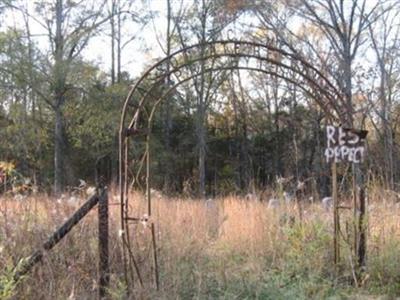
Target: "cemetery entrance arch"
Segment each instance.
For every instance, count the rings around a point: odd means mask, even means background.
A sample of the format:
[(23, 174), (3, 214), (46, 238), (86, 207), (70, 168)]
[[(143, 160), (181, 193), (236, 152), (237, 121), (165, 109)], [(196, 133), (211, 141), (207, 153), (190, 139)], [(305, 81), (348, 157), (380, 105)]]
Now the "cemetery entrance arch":
[[(147, 70), (131, 89), (124, 103), (121, 119), (119, 137), (119, 180), (121, 227), (121, 236), (123, 243), (123, 256), (125, 272), (125, 278), (127, 287), (136, 282), (143, 284), (143, 279), (135, 253), (132, 240), (134, 231), (132, 227), (139, 222), (148, 222), (151, 234), (152, 254), (154, 283), (158, 287), (158, 273), (155, 228), (151, 218), (152, 212), (150, 186), (151, 188), (150, 159), (150, 145), (152, 124), (156, 110), (161, 102), (168, 97), (182, 84), (205, 74), (216, 72), (234, 70), (245, 70), (261, 72), (284, 80), (295, 85), (319, 106), (325, 113), (326, 118), (331, 122), (345, 122), (341, 118), (341, 108), (346, 107), (345, 97), (340, 89), (336, 87), (328, 72), (318, 69), (298, 52), (294, 52), (293, 49), (281, 49), (271, 45), (244, 41), (224, 40), (197, 44), (179, 50), (159, 61)], [(145, 217), (136, 215), (130, 202), (130, 191), (137, 187), (141, 187), (147, 200), (147, 213)], [(129, 145), (136, 139), (142, 139), (144, 146), (139, 149), (132, 149)], [(135, 151), (135, 159), (132, 159), (133, 155)]]

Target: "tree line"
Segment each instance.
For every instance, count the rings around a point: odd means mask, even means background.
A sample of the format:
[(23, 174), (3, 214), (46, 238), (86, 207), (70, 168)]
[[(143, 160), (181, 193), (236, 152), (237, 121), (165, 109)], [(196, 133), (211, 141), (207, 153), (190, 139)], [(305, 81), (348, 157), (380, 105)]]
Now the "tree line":
[[(191, 44), (228, 39), (246, 40), (271, 45), (297, 53), (330, 78), (345, 97), (339, 108), (347, 126), (369, 130), (367, 163), (370, 176), (390, 189), (396, 189), (400, 174), (397, 120), (399, 116), (399, 25), (397, 21), (400, 8), (396, 1), (336, 0), (298, 0), (262, 1), (204, 0), (182, 1), (163, 0), (163, 10), (157, 10), (147, 1), (127, 0), (81, 1), (50, 0), (33, 3), (2, 0), (0, 4), (2, 17), (0, 39), (0, 161), (14, 163), (16, 171), (41, 189), (61, 193), (68, 186), (76, 186), (79, 178), (92, 182), (99, 161), (105, 161), (109, 181), (118, 181), (118, 132), (121, 109), (130, 88), (139, 78), (130, 74), (123, 62), (139, 54), (129, 52), (131, 43), (142, 45), (141, 56), (149, 56), (145, 34), (155, 30), (156, 41), (151, 41), (166, 56)], [(297, 85), (273, 75), (272, 64), (270, 74), (241, 70), (205, 73), (184, 84), (161, 104), (154, 120), (151, 163), (154, 187), (169, 193), (184, 193), (203, 196), (210, 194), (251, 191), (275, 184), (277, 177), (292, 177), (295, 182), (314, 178), (321, 194), (329, 194), (329, 167), (324, 160), (325, 135), (324, 128), (329, 123), (325, 111)], [(100, 37), (107, 41), (108, 67), (89, 60), (85, 51), (91, 51)], [(177, 78), (170, 76), (160, 86), (167, 89)], [(189, 67), (184, 71), (189, 74), (197, 71)], [(169, 72), (172, 63), (159, 72)], [(155, 57), (147, 62), (148, 67), (156, 61)], [(203, 69), (208, 66), (203, 61), (198, 68)], [(295, 79), (298, 73), (285, 74)], [(13, 17), (19, 22), (9, 22)]]

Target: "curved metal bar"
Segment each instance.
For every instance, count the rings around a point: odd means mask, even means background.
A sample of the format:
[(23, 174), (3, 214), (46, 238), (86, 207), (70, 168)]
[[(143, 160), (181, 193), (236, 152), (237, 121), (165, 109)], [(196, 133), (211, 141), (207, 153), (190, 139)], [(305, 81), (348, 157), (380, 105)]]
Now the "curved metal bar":
[[(232, 66), (230, 67), (212, 68), (206, 69), (203, 71), (184, 79), (180, 81), (170, 88), (162, 95), (156, 100), (150, 113), (148, 120), (148, 130), (150, 135), (151, 129), (151, 124), (156, 110), (158, 105), (173, 91), (182, 84), (199, 76), (203, 73), (208, 73), (217, 71), (232, 70), (245, 70), (261, 72), (270, 75), (276, 76), (294, 84), (297, 82), (291, 80), (281, 75), (275, 73), (271, 71), (261, 70), (256, 68), (241, 66)], [(318, 98), (309, 91), (304, 88), (300, 86), (299, 88), (312, 97), (314, 100), (318, 101)], [(329, 119), (332, 119), (339, 122), (340, 118), (336, 117), (329, 111), (325, 111)]]
[[(119, 133), (119, 164), (122, 238), (125, 243), (123, 247), (131, 247), (128, 221), (129, 215), (128, 192), (128, 163), (129, 159), (128, 134), (130, 129), (138, 127), (139, 115), (149, 97), (157, 85), (168, 76), (181, 72), (182, 69), (200, 61), (204, 61), (226, 57), (255, 59), (279, 67), (282, 71), (289, 70), (299, 75), (302, 80), (298, 81), (289, 77), (283, 71), (283, 74), (269, 70), (263, 66), (258, 68), (235, 65), (202, 69), (197, 73), (180, 80), (161, 95), (156, 100), (147, 116), (148, 135), (146, 140), (147, 148), (149, 147), (152, 122), (157, 108), (161, 101), (165, 98), (180, 85), (203, 74), (217, 71), (242, 69), (264, 73), (281, 78), (290, 83), (294, 84), (316, 101), (319, 106), (323, 109), (328, 117), (337, 120), (341, 118), (339, 108), (344, 100), (343, 95), (327, 77), (298, 53), (289, 52), (275, 47), (254, 42), (229, 40), (195, 44), (178, 50), (151, 66), (133, 86), (126, 97), (121, 114)], [(133, 117), (128, 127), (125, 127), (128, 107), (136, 92), (140, 91), (141, 85), (152, 73), (165, 63), (173, 61), (178, 63), (168, 72), (164, 72), (160, 77), (156, 77), (153, 85), (149, 88), (144, 89), (145, 94), (141, 95)], [(281, 61), (270, 58), (270, 51), (283, 57), (297, 62), (300, 68), (290, 66)], [(130, 258), (124, 250), (124, 269), (127, 283), (128, 283), (127, 270), (132, 263)], [(148, 205), (148, 213), (151, 214), (151, 197), (149, 188), (150, 183), (147, 179), (146, 186)], [(197, 58), (187, 61), (188, 53), (196, 49)], [(148, 159), (149, 159), (149, 148), (147, 152), (146, 172), (149, 176), (150, 171)], [(265, 51), (267, 56), (256, 55), (253, 53)], [(184, 54), (184, 60), (181, 64), (177, 58)], [(328, 103), (324, 103), (318, 94), (322, 94)], [(337, 117), (330, 111), (329, 106), (336, 112)], [(224, 47), (217, 51), (218, 46)], [(234, 48), (226, 48), (227, 45)]]
[[(152, 122), (157, 108), (160, 103), (173, 91), (179, 86), (188, 81), (203, 74), (217, 71), (230, 70), (246, 70), (262, 72), (271, 75), (277, 76), (286, 80), (287, 79), (272, 72), (255, 68), (236, 66), (232, 66), (230, 67), (205, 69), (205, 70), (182, 80), (177, 83), (171, 87), (156, 100), (149, 115), (148, 122), (147, 126), (148, 132), (146, 143), (146, 149), (147, 153), (146, 162), (146, 190), (148, 206), (148, 211), (149, 217), (151, 214), (151, 199), (149, 181), (150, 170), (149, 167), (149, 148), (150, 138), (152, 126)], [(304, 88), (300, 86), (300, 88), (312, 97), (317, 99), (315, 95), (312, 94)], [(331, 118), (338, 120), (328, 111), (324, 112)]]
[[(185, 54), (192, 49), (204, 49), (204, 46), (213, 46), (220, 45), (224, 46), (230, 44), (234, 45), (236, 52), (236, 46), (241, 45), (257, 47), (278, 53), (284, 56), (293, 58), (296, 61), (300, 63), (308, 69), (313, 71), (329, 86), (333, 88), (334, 94), (338, 95), (338, 100), (342, 99), (341, 95), (330, 81), (317, 69), (302, 58), (296, 53), (294, 54), (278, 48), (268, 45), (264, 45), (259, 43), (242, 41), (233, 41), (215, 41), (206, 43), (196, 44), (176, 51), (158, 62), (148, 69), (132, 88), (129, 93), (125, 101), (122, 112), (119, 134), (120, 134), (120, 171), (123, 167), (124, 161), (121, 149), (125, 142), (125, 129), (124, 127), (128, 103), (141, 83), (148, 77), (150, 73), (164, 63), (170, 60), (180, 54)], [(315, 87), (328, 98), (331, 98), (330, 105), (335, 106), (334, 98), (330, 93), (326, 91), (314, 80), (306, 74), (304, 74), (294, 68), (271, 59), (246, 53), (224, 53), (210, 55), (208, 59), (225, 56), (229, 57), (245, 57), (258, 59), (262, 61), (266, 61), (274, 65), (280, 66), (289, 70), (294, 71), (301, 76), (307, 79), (308, 82)], [(190, 64), (194, 64), (192, 61), (179, 65), (179, 66), (167, 74), (165, 74), (163, 78), (173, 73)], [(138, 115), (146, 98), (144, 95), (141, 100), (135, 114), (135, 119), (138, 120)], [(292, 81), (291, 79), (284, 76), (278, 76), (301, 87), (304, 90), (301, 83)], [(316, 102), (325, 110), (326, 103)], [(122, 193), (122, 188), (120, 188), (121, 196), (121, 203), (125, 202)], [(198, 58), (197, 61), (204, 60), (208, 58), (203, 56)], [(125, 180), (121, 173), (120, 175), (120, 181)], [(134, 121), (133, 119), (129, 127), (130, 129)], [(337, 112), (339, 111), (337, 107), (333, 107)], [(150, 92), (149, 90), (146, 93), (147, 96)], [(305, 91), (309, 94), (309, 91)], [(223, 50), (226, 51), (225, 47)]]
[[(140, 111), (143, 107), (145, 103), (146, 98), (152, 93), (154, 88), (158, 87), (160, 83), (162, 83), (165, 78), (177, 72), (181, 69), (185, 67), (190, 66), (199, 61), (204, 60), (220, 58), (226, 57), (239, 58), (253, 58), (259, 60), (263, 62), (265, 61), (272, 64), (283, 68), (287, 70), (292, 71), (308, 81), (310, 85), (312, 85), (329, 99), (329, 103), (319, 103), (319, 105), (333, 105), (337, 102), (332, 98), (332, 94), (326, 90), (319, 84), (308, 75), (297, 69), (291, 66), (275, 60), (265, 57), (240, 53), (232, 54), (234, 53), (221, 53), (219, 54), (208, 55), (202, 58), (200, 57), (196, 59), (182, 64), (168, 72), (164, 74), (150, 86), (145, 94), (143, 94), (137, 106), (137, 109), (131, 122), (129, 123), (128, 128), (132, 128), (134, 120), (138, 118)], [(292, 81), (292, 83), (297, 85), (301, 85), (301, 83)], [(342, 100), (338, 94), (338, 101)], [(335, 107), (335, 111), (339, 111), (337, 107)], [(287, 76), (285, 80), (290, 81)], [(257, 70), (261, 70), (261, 68), (257, 68)]]
[[(148, 120), (148, 124), (150, 124), (154, 115), (157, 105), (169, 94), (175, 89), (182, 84), (201, 75), (203, 73), (208, 73), (217, 71), (232, 70), (246, 70), (259, 72), (275, 76), (297, 85), (299, 83), (285, 76), (275, 72), (266, 70), (261, 70), (257, 68), (242, 66), (229, 66), (227, 67), (219, 67), (206, 69), (202, 72), (199, 72), (184, 79), (180, 81), (171, 87), (162, 95), (156, 100), (150, 113)], [(322, 108), (325, 112), (327, 116), (334, 120), (339, 121), (341, 117), (335, 117), (331, 112), (327, 110), (324, 103), (320, 103), (320, 99), (315, 95), (314, 95), (308, 90), (302, 86), (298, 87), (313, 98)], [(128, 128), (129, 130), (136, 125), (134, 123), (135, 119), (132, 119)], [(339, 112), (338, 107), (333, 108), (338, 114)], [(148, 126), (148, 129), (151, 130), (151, 127)]]
[[(156, 100), (150, 113), (148, 119), (148, 133), (152, 132), (151, 131), (151, 127), (150, 125), (154, 116), (155, 111), (159, 103), (166, 97), (174, 90), (183, 83), (195, 78), (199, 76), (203, 73), (208, 73), (217, 71), (232, 70), (238, 69), (243, 70), (254, 71), (263, 73), (281, 78), (293, 84), (299, 85), (299, 83), (290, 78), (275, 72), (266, 70), (261, 70), (257, 68), (250, 67), (244, 66), (239, 66), (235, 65), (235, 66), (224, 67), (220, 67), (205, 69), (204, 72), (199, 72), (180, 81), (171, 87), (162, 95)], [(313, 98), (324, 110), (327, 116), (336, 121), (341, 121), (339, 117), (335, 117), (331, 112), (327, 110), (325, 103), (320, 103), (320, 98), (313, 94), (302, 86), (300, 84), (299, 88), (304, 92)], [(133, 128), (136, 124), (132, 123), (137, 119), (133, 118), (130, 123), (128, 130)], [(339, 113), (338, 107), (334, 107), (333, 110)], [(148, 94), (143, 96), (146, 97), (150, 95)], [(335, 103), (328, 103), (332, 105)], [(138, 177), (138, 175), (135, 176)]]
[(320, 71), (309, 63), (303, 58), (299, 57), (299, 53), (291, 53), (281, 49), (269, 45), (252, 42), (244, 41), (227, 40), (223, 41), (213, 41), (205, 43), (200, 43), (189, 46), (178, 50), (161, 60), (149, 68), (136, 83), (132, 88), (129, 93), (125, 101), (122, 112), (121, 119), (120, 133), (124, 130), (123, 126), (125, 119), (126, 113), (126, 109), (128, 105), (129, 100), (132, 96), (141, 83), (147, 78), (150, 73), (164, 63), (169, 61), (177, 55), (186, 53), (191, 50), (199, 48), (200, 49), (205, 46), (211, 46), (220, 45), (224, 46), (228, 44), (233, 44), (236, 48), (236, 45), (244, 45), (252, 47), (256, 47), (279, 53), (285, 57), (290, 57), (304, 65), (307, 68), (314, 71), (335, 91), (337, 95), (341, 94), (331, 82)]

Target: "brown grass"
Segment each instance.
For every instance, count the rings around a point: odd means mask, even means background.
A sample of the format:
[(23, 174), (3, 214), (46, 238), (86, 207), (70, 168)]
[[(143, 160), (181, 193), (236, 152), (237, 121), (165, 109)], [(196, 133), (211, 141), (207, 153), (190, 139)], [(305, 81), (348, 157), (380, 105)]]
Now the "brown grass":
[[(214, 204), (207, 207), (203, 201), (167, 198), (155, 199), (153, 220), (156, 224), (158, 251), (160, 262), (161, 291), (157, 292), (152, 287), (150, 272), (151, 266), (150, 235), (149, 228), (140, 224), (134, 225), (129, 229), (134, 238), (134, 251), (145, 279), (145, 290), (136, 285), (135, 291), (136, 297), (151, 299), (241, 299), (245, 298), (274, 299), (319, 299), (331, 296), (346, 297), (359, 294), (366, 295), (377, 294), (400, 295), (400, 233), (399, 206), (376, 196), (370, 204), (368, 248), (368, 268), (357, 290), (354, 286), (352, 267), (354, 263), (349, 244), (342, 240), (342, 261), (339, 274), (335, 273), (332, 263), (331, 238), (332, 216), (317, 204), (305, 206), (303, 223), (299, 224), (297, 208), (293, 205), (270, 209), (266, 203), (246, 200), (234, 196), (216, 199)], [(27, 275), (13, 291), (15, 299), (96, 299), (97, 257), (97, 212), (91, 212), (88, 216)], [(77, 203), (60, 202), (44, 196), (32, 196), (22, 202), (4, 198), (0, 200), (0, 267), (3, 284), (11, 273), (10, 269), (35, 249), (84, 202), (83, 198)], [(113, 299), (125, 299), (121, 258), (121, 245), (119, 235), (119, 206), (110, 206), (111, 214), (110, 222), (111, 284), (110, 292)], [(342, 227), (344, 238), (352, 240), (352, 223), (349, 212), (342, 215)], [(139, 216), (145, 213), (146, 204), (138, 194), (134, 194), (131, 209)], [(297, 217), (294, 224), (290, 221), (292, 216)]]

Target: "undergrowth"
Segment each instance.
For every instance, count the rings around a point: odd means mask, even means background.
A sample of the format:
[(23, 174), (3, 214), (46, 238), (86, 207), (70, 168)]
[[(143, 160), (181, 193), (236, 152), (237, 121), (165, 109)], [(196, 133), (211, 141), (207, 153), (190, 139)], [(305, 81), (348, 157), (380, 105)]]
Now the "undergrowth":
[[(357, 282), (354, 276), (354, 259), (349, 241), (352, 237), (351, 222), (343, 216), (343, 237), (341, 243), (341, 263), (336, 269), (333, 265), (332, 236), (332, 216), (317, 204), (305, 206), (303, 221), (299, 221), (297, 209), (294, 205), (272, 209), (264, 202), (248, 201), (235, 197), (227, 197), (215, 200), (215, 205), (211, 209), (201, 201), (182, 199), (169, 199), (165, 197), (154, 201), (154, 221), (156, 225), (161, 287), (157, 292), (153, 286), (149, 228), (140, 224), (132, 226), (131, 231), (134, 235), (133, 250), (139, 264), (145, 287), (140, 287), (135, 273), (135, 286), (128, 297), (124, 278), (121, 243), (119, 235), (119, 206), (110, 206), (110, 235), (111, 283), (109, 291), (111, 299), (126, 299), (135, 297), (142, 299), (373, 299), (383, 296), (389, 298), (400, 297), (400, 223), (398, 219), (399, 207), (391, 201), (371, 201), (369, 217), (367, 269)], [(76, 203), (58, 202), (50, 198), (37, 196), (18, 202), (11, 199), (0, 199), (0, 299), (95, 299), (97, 295), (97, 212), (92, 212), (80, 223), (28, 274), (17, 285), (13, 281), (13, 267), (34, 250), (84, 202), (83, 198)], [(145, 213), (146, 204), (139, 195), (133, 195), (133, 210), (140, 216)]]

